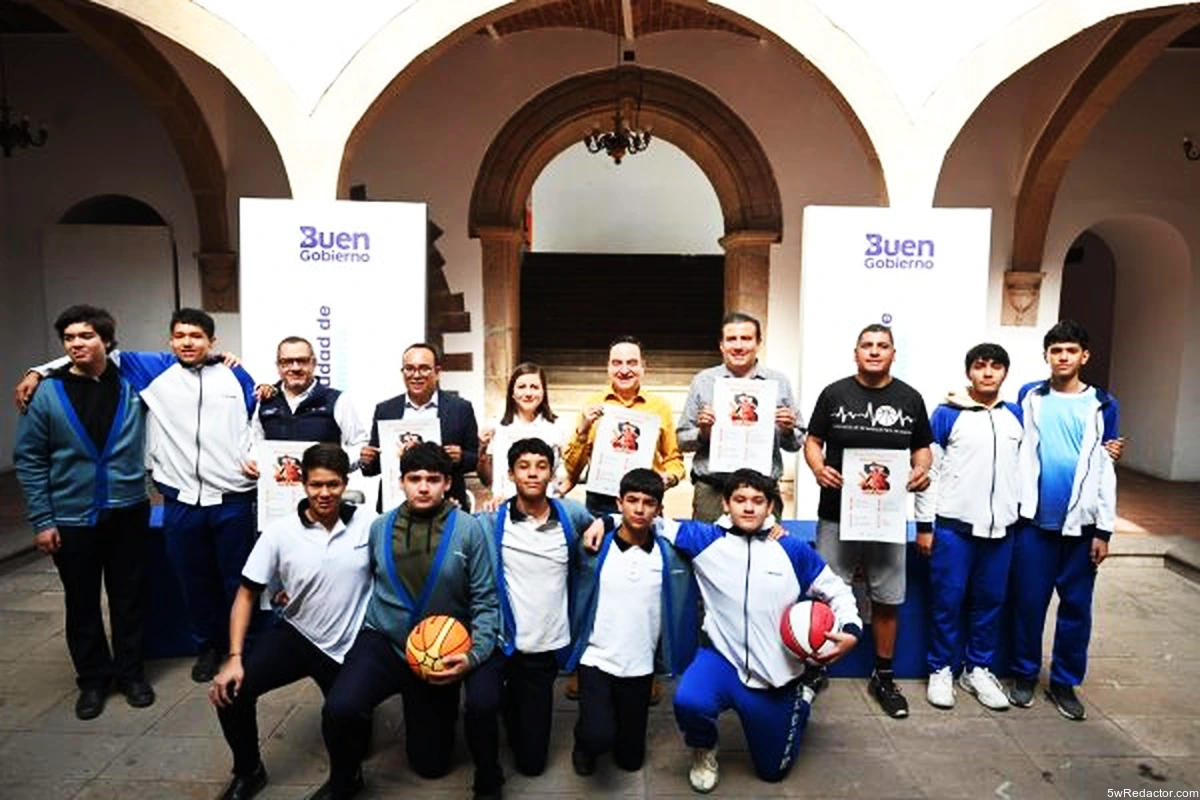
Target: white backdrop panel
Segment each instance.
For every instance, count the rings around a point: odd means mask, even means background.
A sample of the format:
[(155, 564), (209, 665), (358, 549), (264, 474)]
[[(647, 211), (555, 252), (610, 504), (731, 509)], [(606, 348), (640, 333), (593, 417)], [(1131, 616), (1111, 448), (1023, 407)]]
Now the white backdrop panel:
[[(964, 385), (963, 357), (970, 347), (984, 340), (991, 222), (991, 209), (943, 208), (923, 209), (811, 206), (804, 209), (800, 306), (802, 340), (799, 397), (801, 411), (807, 420), (823, 387), (854, 372), (853, 352), (858, 332), (870, 323), (891, 325), (897, 350), (892, 373), (922, 393), (930, 412), (952, 387)], [(796, 516), (801, 519), (815, 519), (818, 488), (803, 463), (797, 469)]]
[(242, 355), (246, 367), (258, 382), (275, 382), (279, 378), (274, 362), (277, 343), (286, 336), (297, 335), (311, 340), (316, 351), (318, 379), (350, 394), (364, 423), (369, 423), (375, 404), (404, 390), (400, 372), (402, 348), (425, 337), (426, 207), (424, 203), (295, 200), (242, 198), (240, 202), (240, 255)]

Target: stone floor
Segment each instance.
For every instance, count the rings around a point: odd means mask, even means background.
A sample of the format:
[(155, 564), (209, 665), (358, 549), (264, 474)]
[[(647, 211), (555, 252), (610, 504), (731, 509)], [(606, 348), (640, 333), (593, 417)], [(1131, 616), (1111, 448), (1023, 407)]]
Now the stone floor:
[[(943, 712), (926, 705), (920, 682), (903, 682), (914, 711), (908, 720), (883, 718), (858, 680), (837, 680), (818, 698), (799, 761), (787, 781), (772, 786), (753, 779), (736, 718), (724, 717), (721, 797), (1102, 798), (1109, 789), (1200, 789), (1200, 669), (1200, 586), (1162, 567), (1161, 557), (1131, 555), (1138, 549), (1125, 545), (1103, 570), (1097, 593), (1091, 671), (1082, 695), (1091, 714), (1085, 723), (1067, 722), (1040, 698), (1033, 709), (991, 713), (960, 693), (958, 708)], [(203, 688), (190, 682), (186, 660), (152, 662), (148, 669), (159, 698), (153, 707), (136, 711), (114, 696), (101, 718), (84, 724), (73, 717), (75, 692), (62, 632), (62, 595), (50, 561), (30, 556), (9, 562), (0, 586), (0, 798), (215, 798), (227, 779), (229, 757)], [(626, 775), (605, 762), (592, 780), (577, 779), (569, 765), (574, 705), (562, 699), (556, 716), (550, 768), (538, 779), (511, 777), (506, 788), (509, 798), (644, 797), (691, 796), (686, 777), (687, 757), (666, 701), (652, 713), (647, 767)], [(312, 685), (300, 684), (267, 696), (260, 705), (260, 725), (271, 783), (263, 798), (305, 798), (324, 777), (326, 762), (319, 731), (320, 696)], [(404, 765), (400, 705), (393, 698), (378, 713), (374, 754), (367, 764), (368, 797), (468, 797), (470, 771), (464, 746), (459, 743), (458, 768), (446, 779), (429, 783), (413, 776)]]

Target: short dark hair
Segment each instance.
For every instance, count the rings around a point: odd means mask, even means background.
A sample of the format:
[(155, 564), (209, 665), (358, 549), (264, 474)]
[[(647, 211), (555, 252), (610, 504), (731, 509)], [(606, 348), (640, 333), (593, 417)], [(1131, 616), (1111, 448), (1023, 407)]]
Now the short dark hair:
[(415, 349), (425, 349), (433, 354), (435, 366), (442, 366), (442, 355), (439, 348), (434, 344), (427, 342), (416, 342), (405, 348), (402, 355), (407, 353)]
[(1002, 366), (1007, 370), (1010, 366), (1009, 354), (1001, 345), (993, 343), (983, 343), (973, 346), (965, 355), (965, 368), (968, 372), (976, 361), (980, 360), (989, 361)]
[(552, 447), (544, 441), (535, 437), (529, 437), (514, 442), (508, 451), (507, 455), (509, 470), (514, 469), (517, 461), (523, 455), (530, 454), (544, 456), (553, 469), (555, 459), (555, 455)]
[(623, 497), (630, 493), (641, 493), (652, 497), (661, 505), (665, 492), (665, 486), (663, 480), (659, 474), (650, 469), (644, 468), (636, 468), (628, 472), (622, 477), (619, 487), (619, 495)]
[(894, 348), (894, 336), (890, 326), (880, 323), (871, 323), (863, 328), (859, 333), (856, 339), (856, 344), (861, 341), (862, 337), (868, 333), (886, 333)]
[(171, 316), (169, 330), (172, 334), (177, 324), (182, 324), (195, 326), (201, 328), (209, 339), (213, 339), (215, 335), (215, 322), (209, 314), (200, 309), (184, 307), (176, 310)]
[(311, 469), (326, 469), (336, 473), (346, 482), (350, 471), (349, 457), (343, 448), (339, 445), (331, 443), (318, 443), (307, 448), (303, 453), (301, 463), (302, 477), (306, 482)]
[(761, 341), (762, 337), (761, 326), (759, 320), (750, 315), (743, 312), (735, 311), (726, 314), (723, 318), (721, 323), (722, 337), (724, 327), (731, 324), (750, 323), (754, 325), (756, 338), (757, 341)]
[(611, 341), (609, 345), (609, 350), (620, 344), (631, 344), (638, 347), (640, 352), (644, 348), (641, 341), (637, 337), (630, 334), (626, 334), (618, 336)]
[(1048, 350), (1053, 344), (1068, 343), (1078, 343), (1083, 350), (1088, 350), (1089, 336), (1086, 328), (1075, 320), (1066, 319), (1058, 322), (1045, 334), (1043, 341), (1043, 349)]
[(118, 345), (115, 336), (116, 322), (110, 313), (105, 309), (85, 304), (71, 305), (59, 315), (54, 324), (55, 329), (60, 339), (64, 338), (66, 328), (73, 324), (80, 323), (90, 325), (106, 346), (106, 353), (112, 350)]
[(738, 488), (747, 488), (762, 492), (773, 506), (781, 503), (780, 494), (775, 480), (755, 470), (747, 468), (741, 468), (730, 474), (724, 483), (723, 492), (724, 498), (727, 502)]
[(288, 336), (281, 340), (277, 346), (277, 357), (279, 352), (279, 351), (284, 345), (295, 344), (303, 344), (307, 346), (311, 353), (315, 353), (312, 343), (306, 338), (299, 336)]
[(405, 451), (400, 458), (400, 467), (402, 475), (412, 472), (424, 470), (445, 475), (448, 479), (452, 478), (453, 468), (453, 463), (450, 457), (440, 445), (432, 442), (423, 442), (413, 446)]

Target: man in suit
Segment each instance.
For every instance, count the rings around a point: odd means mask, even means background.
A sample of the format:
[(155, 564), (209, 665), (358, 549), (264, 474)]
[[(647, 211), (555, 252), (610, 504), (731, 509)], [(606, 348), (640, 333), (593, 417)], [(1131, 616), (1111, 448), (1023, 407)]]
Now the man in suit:
[(383, 420), (419, 417), (439, 418), (442, 446), (453, 462), (452, 484), (448, 495), (465, 508), (469, 508), (465, 479), (466, 473), (475, 471), (478, 457), (478, 429), (472, 404), (454, 393), (440, 390), (441, 356), (433, 344), (415, 343), (404, 350), (402, 370), (406, 393), (377, 404), (373, 417), (369, 444), (361, 450), (362, 473), (367, 477), (381, 473), (378, 423)]

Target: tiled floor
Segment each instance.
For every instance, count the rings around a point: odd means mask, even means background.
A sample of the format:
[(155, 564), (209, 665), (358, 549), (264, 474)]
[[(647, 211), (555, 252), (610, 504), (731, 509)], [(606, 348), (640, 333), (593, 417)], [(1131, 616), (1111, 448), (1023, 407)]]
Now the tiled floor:
[[(1087, 722), (1066, 722), (1040, 696), (1033, 709), (991, 713), (960, 692), (956, 709), (942, 712), (926, 705), (921, 682), (902, 682), (914, 710), (907, 721), (882, 717), (858, 680), (837, 680), (818, 698), (799, 761), (785, 782), (767, 785), (753, 777), (737, 720), (729, 713), (722, 718), (722, 779), (714, 797), (991, 798), (1100, 798), (1117, 789), (1200, 789), (1200, 694), (1191, 689), (1200, 678), (1200, 587), (1186, 579), (1134, 557), (1106, 564), (1098, 589), (1090, 675), (1081, 695), (1090, 708)], [(52, 566), (45, 559), (27, 559), (0, 578), (0, 798), (215, 798), (228, 778), (229, 756), (203, 688), (190, 682), (187, 660), (154, 661), (149, 668), (159, 701), (149, 709), (133, 710), (115, 696), (100, 719), (85, 723), (73, 718), (74, 686), (62, 635), (61, 593)], [(604, 760), (596, 777), (578, 779), (569, 765), (574, 704), (559, 700), (547, 774), (535, 779), (509, 775), (508, 798), (626, 797), (692, 797), (686, 780), (688, 756), (674, 726), (669, 699), (652, 712), (647, 766), (633, 774), (621, 773)], [(326, 760), (319, 730), (320, 694), (307, 682), (271, 693), (260, 704), (259, 717), (270, 784), (263, 798), (304, 798), (325, 778)], [(393, 698), (377, 713), (374, 752), (366, 766), (367, 797), (467, 798), (472, 771), (461, 739), (454, 772), (436, 783), (416, 778), (405, 766), (400, 704)]]

